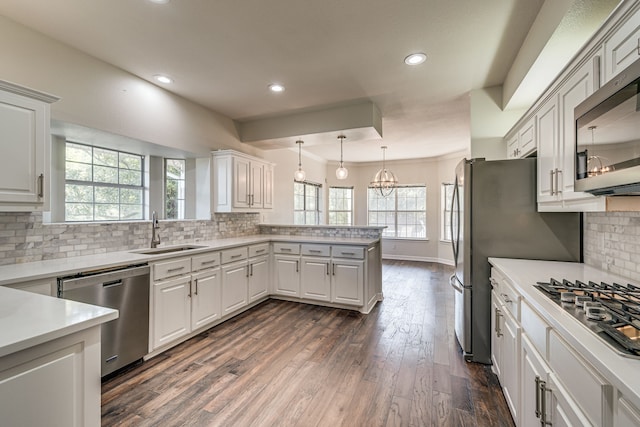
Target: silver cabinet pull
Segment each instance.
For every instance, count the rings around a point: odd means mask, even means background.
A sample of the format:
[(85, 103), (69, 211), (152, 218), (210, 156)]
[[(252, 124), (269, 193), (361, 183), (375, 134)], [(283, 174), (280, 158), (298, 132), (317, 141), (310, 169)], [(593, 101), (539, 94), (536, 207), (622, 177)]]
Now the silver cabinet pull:
[(511, 300), (507, 294), (503, 293), (501, 294), (500, 294), (505, 302), (507, 303), (511, 303), (514, 301), (512, 300)]
[(336, 272), (335, 274), (335, 263), (332, 263), (332, 268), (333, 274), (335, 277)]
[(247, 265), (246, 268), (246, 276), (248, 279), (249, 275), (249, 265)]
[(194, 295), (198, 295), (198, 280), (197, 278), (194, 280), (195, 284), (195, 291)]
[(296, 260), (296, 272), (299, 272), (299, 262), (300, 261)]
[(559, 169), (556, 168), (556, 175), (555, 173), (556, 181), (556, 194), (558, 194), (562, 193), (562, 191), (559, 186), (559, 175), (564, 172), (563, 171)]
[(207, 261), (202, 261), (201, 264), (204, 265), (212, 264), (216, 262), (216, 260), (209, 260)]
[(308, 251), (311, 253), (320, 253), (323, 251), (319, 250), (315, 250), (311, 249)]
[(540, 418), (541, 411), (540, 408), (540, 381), (541, 381), (539, 376), (535, 376), (535, 414), (536, 418)]
[(266, 249), (259, 249), (254, 252), (259, 253), (265, 252)]
[(249, 265), (250, 269), (250, 276), (253, 276), (253, 264), (251, 264)]
[(353, 252), (341, 252), (341, 255), (348, 255), (353, 256), (356, 254)]
[(547, 421), (546, 416), (546, 392), (552, 391), (546, 387), (546, 381), (542, 380), (537, 381), (539, 385), (540, 399), (540, 419), (541, 427), (545, 427), (553, 424), (551, 422)]
[(329, 275), (330, 275), (330, 271), (329, 264), (328, 262), (326, 265), (326, 274)]
[(502, 317), (502, 315), (499, 309), (496, 306), (495, 311), (495, 328), (496, 336), (498, 337), (502, 337), (503, 333), (501, 332), (500, 323), (500, 317)]
[(180, 271), (186, 268), (184, 266), (180, 266), (182, 267), (172, 268), (167, 270), (168, 273)]
[(234, 259), (242, 256), (244, 254), (238, 254), (234, 255), (230, 255), (232, 256), (229, 258)]
[(37, 196), (40, 198), (43, 198), (44, 196), (44, 174), (41, 173), (38, 177), (37, 185), (38, 187), (38, 192)]
[(551, 196), (555, 195), (554, 180), (555, 171), (554, 170), (550, 170), (550, 194)]
[(189, 291), (187, 296), (190, 298), (192, 297), (192, 282), (190, 279), (189, 284)]

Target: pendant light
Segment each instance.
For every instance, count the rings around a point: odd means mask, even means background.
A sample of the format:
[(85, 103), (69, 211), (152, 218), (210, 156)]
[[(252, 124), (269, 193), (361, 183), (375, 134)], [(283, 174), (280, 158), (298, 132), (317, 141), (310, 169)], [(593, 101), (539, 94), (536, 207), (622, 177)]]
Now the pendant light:
[(337, 136), (340, 140), (341, 155), (340, 158), (340, 166), (336, 171), (336, 178), (340, 180), (345, 180), (348, 176), (348, 170), (344, 167), (343, 162), (343, 140), (347, 137), (343, 135)]
[(386, 146), (382, 146), (383, 154), (383, 165), (381, 169), (377, 172), (370, 184), (370, 187), (374, 189), (380, 196), (385, 197), (391, 195), (398, 184), (396, 176), (390, 171), (386, 170), (385, 159), (385, 152), (387, 148)]
[(304, 142), (301, 140), (299, 140), (295, 142), (298, 144), (299, 150), (299, 159), (298, 168), (296, 172), (294, 174), (294, 180), (298, 182), (301, 182), (305, 180), (306, 176), (305, 172), (302, 170), (301, 163), (301, 147)]

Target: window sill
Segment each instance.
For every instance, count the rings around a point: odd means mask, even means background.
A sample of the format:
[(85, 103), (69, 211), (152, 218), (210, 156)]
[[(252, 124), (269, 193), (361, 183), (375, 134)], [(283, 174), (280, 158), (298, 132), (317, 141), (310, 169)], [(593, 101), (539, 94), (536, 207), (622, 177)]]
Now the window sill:
[(388, 237), (382, 236), (382, 240), (393, 241), (401, 241), (405, 242), (409, 241), (422, 242), (427, 242), (431, 240), (428, 238), (408, 238), (392, 237)]

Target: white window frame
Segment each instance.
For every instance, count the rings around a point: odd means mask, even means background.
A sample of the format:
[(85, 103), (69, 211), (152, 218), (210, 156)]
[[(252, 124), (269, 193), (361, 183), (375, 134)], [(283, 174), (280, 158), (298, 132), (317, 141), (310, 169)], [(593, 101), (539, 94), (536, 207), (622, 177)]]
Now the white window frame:
[[(322, 186), (323, 185), (307, 181), (300, 182), (294, 181), (294, 225), (320, 225), (321, 203), (321, 198)], [(296, 195), (295, 190), (297, 185), (303, 185), (304, 192), (303, 199), (303, 209), (295, 209), (295, 199)], [(314, 209), (307, 208), (307, 191), (310, 186), (316, 189), (316, 198), (315, 202), (316, 208)], [(297, 212), (304, 212), (303, 219), (304, 217), (304, 222), (299, 222)], [(310, 212), (314, 219), (313, 223), (309, 221)]]
[(447, 192), (450, 191), (453, 197), (453, 193), (454, 183), (441, 183), (441, 228), (440, 226), (441, 233), (441, 241), (446, 242), (451, 242), (451, 235), (450, 237), (451, 230), (449, 226), (449, 223), (451, 219), (451, 205), (452, 204), (448, 203)]
[[(181, 220), (185, 219), (186, 211), (186, 177), (187, 163), (185, 159), (169, 158), (164, 158), (163, 162), (164, 192), (163, 191), (164, 218), (167, 219)], [(168, 194), (168, 181), (176, 181), (178, 187), (177, 190), (177, 196), (175, 199), (177, 202), (177, 217), (170, 217), (168, 206), (169, 201)], [(182, 178), (169, 177), (168, 172), (167, 163), (170, 161), (178, 161), (183, 163), (183, 174)], [(181, 183), (182, 188), (179, 187)]]
[[(77, 163), (87, 165), (91, 165), (91, 180), (75, 180), (66, 178), (67, 164), (66, 153), (64, 159), (64, 182), (62, 194), (63, 194), (63, 209), (64, 221), (69, 223), (78, 222), (120, 222), (145, 220), (146, 193), (145, 184), (145, 156), (139, 154), (77, 142), (68, 140), (64, 144), (65, 153), (67, 145), (85, 146), (91, 149), (91, 163), (70, 161), (68, 163)], [(140, 175), (140, 185), (136, 185), (116, 183), (106, 183), (95, 180), (95, 172), (94, 168), (102, 165), (96, 165), (94, 162), (93, 152), (96, 149), (117, 153), (118, 157), (122, 154), (129, 156), (139, 157), (141, 166)], [(117, 188), (119, 191), (123, 189), (139, 190), (141, 193), (141, 198), (140, 202), (141, 214), (140, 218), (123, 218), (121, 206), (128, 204), (122, 202), (120, 198), (117, 204), (119, 207), (119, 214), (118, 219), (96, 219), (96, 206), (102, 204), (96, 202), (96, 188)], [(73, 185), (92, 188), (93, 198), (92, 202), (83, 202), (83, 204), (91, 204), (93, 208), (92, 211), (92, 219), (87, 219), (75, 220), (67, 219), (67, 204), (80, 203), (80, 202), (67, 201), (66, 190), (66, 185)], [(111, 167), (118, 170), (118, 176), (124, 168), (120, 168), (120, 162), (117, 167)]]
[[(416, 184), (414, 185), (406, 185), (398, 186), (387, 198), (383, 198), (376, 193), (377, 199), (387, 199), (392, 198), (393, 200), (394, 209), (384, 209), (380, 210), (374, 209), (370, 206), (371, 199), (370, 194), (375, 191), (373, 187), (368, 187), (367, 194), (367, 221), (369, 226), (384, 225), (388, 225), (383, 231), (382, 237), (385, 238), (403, 240), (428, 240), (427, 215), (427, 188), (425, 184)], [(424, 210), (420, 209), (410, 210), (406, 209), (398, 210), (398, 190), (405, 188), (417, 188), (415, 187), (424, 188), (425, 193)], [(424, 236), (398, 236), (402, 224), (399, 224), (399, 215), (403, 213), (424, 213)], [(392, 226), (388, 221), (382, 222), (371, 222), (371, 213), (388, 213), (394, 218)]]
[[(329, 225), (353, 225), (353, 209), (354, 187), (329, 186), (328, 202), (328, 206), (327, 213), (328, 211), (328, 216), (327, 220)], [(332, 195), (332, 190), (349, 190), (349, 209), (331, 209)], [(332, 220), (332, 213), (347, 213), (349, 219), (348, 223), (338, 223)], [(339, 198), (342, 200), (347, 198)]]

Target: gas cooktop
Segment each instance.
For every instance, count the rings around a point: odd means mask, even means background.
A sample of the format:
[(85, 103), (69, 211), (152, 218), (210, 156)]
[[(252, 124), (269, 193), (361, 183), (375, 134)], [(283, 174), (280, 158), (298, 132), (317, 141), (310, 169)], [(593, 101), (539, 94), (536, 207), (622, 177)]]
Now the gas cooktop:
[(537, 282), (536, 287), (575, 318), (591, 330), (622, 356), (640, 359), (640, 287), (631, 284), (621, 285), (616, 283), (592, 282), (585, 283), (577, 280), (573, 282), (565, 279), (561, 281), (552, 278), (549, 282)]

